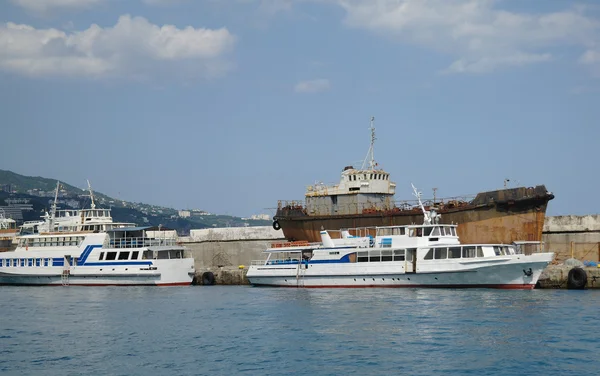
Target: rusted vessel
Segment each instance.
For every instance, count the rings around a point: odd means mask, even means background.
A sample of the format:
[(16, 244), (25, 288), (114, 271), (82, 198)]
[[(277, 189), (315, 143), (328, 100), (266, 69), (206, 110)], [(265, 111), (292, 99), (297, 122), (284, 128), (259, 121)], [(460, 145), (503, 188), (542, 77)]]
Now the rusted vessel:
[[(378, 167), (373, 158), (375, 131), (371, 118), (371, 145), (363, 166), (359, 170), (351, 166), (344, 167), (339, 184), (330, 186), (320, 185), (308, 186), (304, 201), (279, 201), (276, 214), (273, 219), (273, 227), (277, 229), (281, 228), (285, 237), (291, 241), (303, 241), (316, 242), (320, 241), (320, 231), (324, 230), (361, 227), (407, 225), (423, 222), (423, 215), (416, 200), (396, 202), (394, 198), (396, 184), (391, 181), (388, 173)], [(459, 197), (425, 200), (424, 204), (427, 210), (434, 209), (440, 216), (440, 224), (457, 224), (458, 236), (466, 243), (502, 243), (507, 244), (518, 240), (541, 241), (547, 203), (555, 197), (543, 184), (533, 187), (508, 188), (480, 193), (469, 197)]]

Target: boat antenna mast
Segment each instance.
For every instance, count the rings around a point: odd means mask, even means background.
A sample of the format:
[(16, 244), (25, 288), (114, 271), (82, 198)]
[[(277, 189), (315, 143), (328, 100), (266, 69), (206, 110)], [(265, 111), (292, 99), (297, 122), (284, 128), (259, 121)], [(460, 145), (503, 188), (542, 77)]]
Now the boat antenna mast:
[(91, 209), (95, 209), (95, 205), (93, 193), (89, 180), (87, 180), (89, 193), (90, 193), (91, 205)]
[(57, 181), (57, 186), (56, 188), (54, 201), (51, 208), (51, 212), (49, 220), (49, 227), (48, 231), (52, 232), (54, 228), (54, 221), (56, 213), (57, 208), (57, 204), (58, 194), (60, 186), (60, 181)]
[(376, 139), (375, 135), (374, 118), (372, 115), (370, 124), (371, 136), (371, 141), (369, 150), (363, 162), (362, 168), (360, 169), (364, 170), (366, 169), (367, 163), (370, 170), (374, 170), (376, 165), (376, 163), (374, 159), (374, 144)]
[(435, 223), (435, 224), (439, 223), (439, 218), (440, 220), (441, 215), (439, 214), (433, 209), (430, 211), (425, 210), (423, 203), (422, 204), (421, 198), (422, 192), (418, 191), (416, 187), (411, 183), (414, 192), (413, 194), (417, 199), (424, 216), (424, 225), (430, 225)]

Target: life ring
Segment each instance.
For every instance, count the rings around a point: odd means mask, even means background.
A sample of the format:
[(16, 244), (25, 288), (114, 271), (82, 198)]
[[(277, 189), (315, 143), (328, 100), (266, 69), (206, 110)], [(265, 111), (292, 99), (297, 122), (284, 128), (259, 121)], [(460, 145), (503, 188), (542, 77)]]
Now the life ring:
[(202, 275), (202, 284), (205, 285), (214, 285), (215, 283), (215, 277), (213, 273), (209, 271), (208, 272), (204, 272)]
[(277, 220), (273, 220), (273, 224), (272, 225), (274, 230), (280, 230), (281, 228), (281, 227), (278, 221)]
[(567, 285), (568, 289), (584, 289), (587, 283), (587, 275), (584, 269), (577, 267), (579, 268), (573, 268), (569, 271), (567, 281)]

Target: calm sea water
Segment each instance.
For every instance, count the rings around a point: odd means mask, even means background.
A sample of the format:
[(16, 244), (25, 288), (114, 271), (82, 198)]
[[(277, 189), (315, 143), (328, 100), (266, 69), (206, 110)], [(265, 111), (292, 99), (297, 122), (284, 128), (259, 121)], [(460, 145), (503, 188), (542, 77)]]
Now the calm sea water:
[(321, 375), (472, 374), (476, 375), (561, 374), (598, 375), (600, 351), (600, 291), (535, 290), (531, 291), (396, 289), (285, 289), (232, 286), (166, 288), (68, 287), (0, 287), (0, 374), (88, 375)]

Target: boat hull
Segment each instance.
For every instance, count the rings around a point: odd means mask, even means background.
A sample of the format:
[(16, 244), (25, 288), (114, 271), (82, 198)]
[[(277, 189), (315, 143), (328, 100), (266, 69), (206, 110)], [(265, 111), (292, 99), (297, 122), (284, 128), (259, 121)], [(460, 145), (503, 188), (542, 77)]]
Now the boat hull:
[(0, 273), (0, 285), (41, 286), (60, 286), (64, 285), (75, 286), (180, 286), (191, 285), (194, 274), (194, 259), (180, 259), (178, 260), (153, 260), (153, 268), (136, 268), (129, 266), (102, 267), (84, 266), (72, 266), (68, 271), (61, 267), (43, 267), (29, 268), (25, 267), (8, 268), (4, 268)]
[[(525, 190), (516, 189), (508, 195), (504, 190), (479, 194), (471, 204), (455, 207), (447, 207), (437, 210), (441, 215), (440, 224), (458, 224), (457, 233), (463, 243), (501, 243), (508, 244), (516, 240), (541, 241), (547, 204), (554, 196), (550, 193), (545, 193), (545, 186), (535, 187), (533, 195)], [(423, 222), (423, 216), (420, 210), (395, 210), (343, 215), (308, 215), (304, 209), (296, 207), (290, 208), (284, 206), (279, 208), (274, 218), (282, 229), (285, 238), (291, 241), (305, 240), (311, 242), (320, 242), (320, 230), (365, 227), (406, 225)]]
[[(304, 269), (290, 265), (286, 267), (278, 266), (251, 266), (247, 276), (250, 284), (257, 286), (299, 287), (308, 288), (356, 288), (399, 287), (458, 288), (491, 288), (514, 289), (533, 289), (537, 282), (542, 272), (552, 259), (553, 253), (542, 253), (528, 256), (521, 255), (497, 260), (492, 259), (479, 261), (475, 264), (459, 264), (449, 265), (443, 270), (432, 270), (422, 269), (414, 273), (406, 273), (402, 262), (377, 263), (378, 265), (366, 266), (360, 263), (348, 264), (340, 264), (310, 265), (308, 269)], [(531, 274), (527, 273), (531, 268)]]

